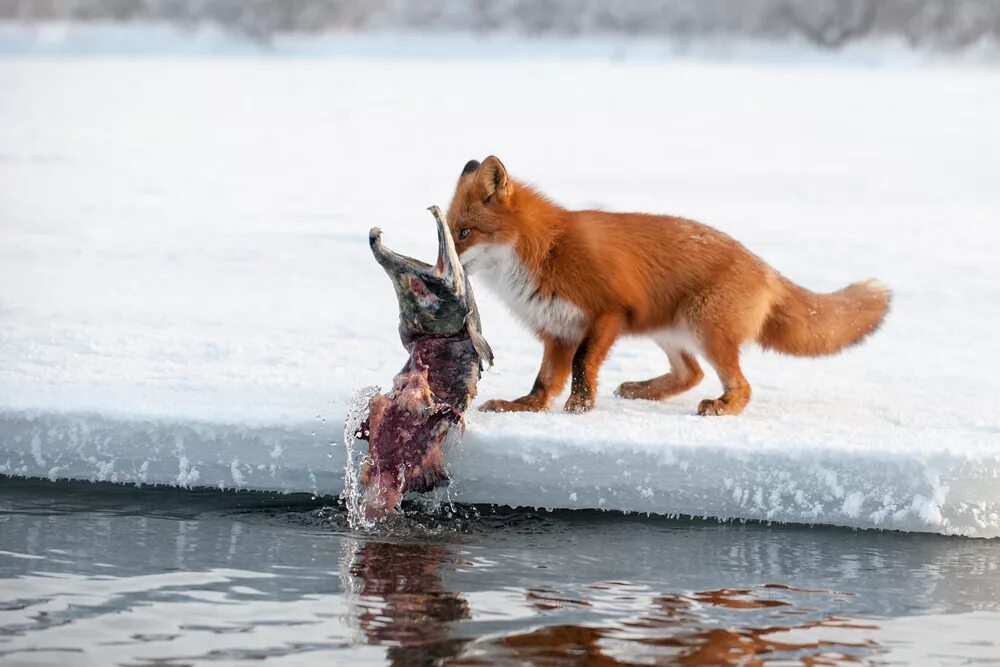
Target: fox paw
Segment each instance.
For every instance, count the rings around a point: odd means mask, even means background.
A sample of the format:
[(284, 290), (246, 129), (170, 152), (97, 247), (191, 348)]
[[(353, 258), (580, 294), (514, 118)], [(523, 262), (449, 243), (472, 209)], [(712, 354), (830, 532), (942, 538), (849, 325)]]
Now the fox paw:
[(705, 399), (700, 402), (697, 409), (697, 414), (702, 416), (715, 415), (725, 415), (725, 405), (720, 399)]
[(707, 399), (700, 402), (697, 410), (697, 414), (702, 416), (735, 415), (741, 414), (744, 406), (735, 405), (722, 399)]
[(578, 414), (590, 411), (594, 406), (594, 400), (591, 398), (587, 398), (574, 395), (570, 395), (564, 407), (564, 411), (568, 413)]
[(614, 395), (621, 398), (630, 399), (640, 399), (655, 400), (653, 393), (650, 389), (650, 382), (646, 381), (636, 381), (632, 382), (624, 382), (614, 391)]
[(536, 412), (544, 410), (544, 406), (540, 406), (516, 401), (511, 401), (500, 399), (494, 399), (485, 402), (478, 407), (479, 411), (484, 412)]

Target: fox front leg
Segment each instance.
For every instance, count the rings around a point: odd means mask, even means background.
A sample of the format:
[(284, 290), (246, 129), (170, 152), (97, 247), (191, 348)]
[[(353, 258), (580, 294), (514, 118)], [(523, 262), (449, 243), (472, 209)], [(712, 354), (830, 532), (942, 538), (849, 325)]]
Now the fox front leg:
[(546, 410), (554, 397), (561, 392), (571, 372), (573, 356), (578, 344), (541, 334), (544, 347), (543, 358), (541, 366), (531, 391), (526, 395), (512, 401), (500, 399), (491, 400), (482, 404), (479, 409), (485, 412), (534, 412)]
[(599, 316), (588, 330), (573, 357), (571, 393), (563, 409), (570, 413), (581, 413), (593, 409), (596, 400), (598, 372), (615, 341), (622, 331), (625, 323), (624, 316), (615, 312)]

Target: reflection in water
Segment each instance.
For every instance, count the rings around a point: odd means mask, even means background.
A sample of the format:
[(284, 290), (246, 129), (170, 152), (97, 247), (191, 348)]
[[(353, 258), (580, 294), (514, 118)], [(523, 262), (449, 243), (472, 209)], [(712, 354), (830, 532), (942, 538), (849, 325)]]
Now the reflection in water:
[(1000, 654), (995, 629), (1000, 621), (1000, 555), (995, 542), (897, 534), (708, 523), (585, 512), (544, 513), (461, 508), (458, 515), (408, 517), (375, 535), (350, 532), (343, 511), (288, 497), (0, 481), (0, 663), (52, 665), (204, 665), (245, 663), (430, 665), (435, 664), (715, 664), (894, 662), (995, 661)]
[[(881, 651), (880, 644), (868, 637), (878, 626), (858, 624), (832, 616), (821, 620), (779, 625), (756, 625), (755, 621), (767, 619), (745, 618), (740, 624), (725, 628), (713, 627), (712, 615), (701, 612), (702, 605), (721, 606), (729, 609), (750, 610), (792, 606), (791, 602), (757, 597), (750, 591), (717, 590), (684, 595), (674, 594), (653, 596), (645, 613), (636, 609), (640, 616), (622, 619), (610, 626), (573, 625), (554, 625), (530, 632), (501, 638), (494, 643), (502, 649), (495, 657), (534, 664), (576, 662), (597, 665), (623, 665), (641, 663), (692, 665), (743, 665), (774, 661), (801, 664), (824, 665), (858, 661)], [(818, 629), (848, 630), (857, 640), (833, 641), (822, 639), (801, 642), (778, 641), (770, 636), (780, 633), (813, 631)]]
[[(665, 635), (640, 637), (637, 641), (646, 645), (678, 650), (677, 659), (682, 664), (748, 664), (755, 660), (793, 660), (817, 664), (836, 664), (840, 662), (851, 662), (880, 651), (879, 643), (869, 637), (878, 625), (852, 623), (847, 619), (831, 616), (818, 620), (784, 625), (777, 624), (756, 626), (751, 624), (725, 628), (705, 628), (705, 619), (697, 611), (699, 603), (739, 610), (750, 610), (794, 606), (791, 602), (758, 597), (751, 590), (719, 590), (696, 593), (689, 597), (674, 595), (657, 597), (658, 607), (670, 609), (671, 623), (663, 623), (654, 616), (642, 627), (663, 630), (673, 627), (674, 632)], [(849, 630), (848, 635), (856, 639), (835, 642), (818, 638), (820, 629)], [(805, 636), (818, 635), (815, 640), (795, 643), (776, 640), (773, 635), (790, 631), (803, 632)]]
[[(833, 615), (795, 622), (797, 616), (813, 616), (809, 600), (827, 609), (841, 594), (824, 590), (795, 588), (784, 584), (767, 584), (754, 589), (719, 589), (682, 594), (654, 594), (625, 582), (602, 582), (587, 586), (595, 598), (569, 596), (545, 585), (523, 590), (523, 605), (540, 615), (539, 622), (550, 613), (594, 609), (607, 614), (602, 623), (550, 624), (525, 632), (512, 632), (493, 638), (463, 637), (461, 622), (472, 618), (471, 605), (459, 592), (447, 590), (441, 569), (460, 563), (443, 544), (354, 542), (344, 555), (345, 588), (352, 592), (351, 620), (362, 630), (364, 642), (390, 645), (387, 656), (392, 665), (466, 664), (502, 662), (545, 664), (625, 665), (652, 661), (658, 664), (701, 665), (742, 665), (771, 660), (823, 666), (858, 661), (883, 651), (873, 637), (879, 626)], [(717, 609), (742, 613), (729, 626), (719, 627)], [(795, 632), (798, 637), (816, 635), (815, 641), (781, 641), (773, 636)], [(837, 630), (845, 639), (833, 641), (819, 637), (826, 630)]]
[(437, 544), (366, 542), (359, 547), (353, 540), (351, 546), (345, 550), (341, 571), (349, 574), (345, 589), (350, 590), (355, 601), (350, 614), (362, 631), (366, 641), (373, 644), (390, 644), (387, 656), (392, 665), (421, 665), (458, 654), (466, 641), (449, 638), (450, 625), (469, 616), (469, 604), (460, 594), (444, 589), (439, 569), (452, 560), (445, 546)]

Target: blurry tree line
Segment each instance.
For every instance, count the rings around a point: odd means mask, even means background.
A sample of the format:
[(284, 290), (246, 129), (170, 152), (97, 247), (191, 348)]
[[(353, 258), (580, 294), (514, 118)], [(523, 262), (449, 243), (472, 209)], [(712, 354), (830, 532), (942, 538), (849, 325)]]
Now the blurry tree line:
[(852, 41), (874, 38), (898, 38), (915, 47), (955, 51), (979, 42), (1000, 43), (1000, 0), (0, 0), (0, 20), (33, 21), (58, 20), (83, 21), (162, 21), (184, 26), (214, 25), (264, 42), (275, 33), (378, 30), (503, 32), (531, 35), (628, 35), (685, 39), (737, 37), (773, 41), (800, 38), (831, 50)]

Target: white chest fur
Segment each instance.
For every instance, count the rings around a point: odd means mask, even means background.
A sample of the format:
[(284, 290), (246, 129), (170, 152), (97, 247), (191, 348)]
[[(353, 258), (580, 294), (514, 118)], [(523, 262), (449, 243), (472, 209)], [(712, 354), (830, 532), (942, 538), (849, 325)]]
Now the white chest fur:
[(467, 271), (487, 284), (489, 288), (497, 294), (520, 321), (534, 330), (569, 341), (579, 341), (584, 333), (585, 315), (575, 304), (557, 296), (547, 296), (539, 294), (537, 282), (521, 262), (511, 245), (479, 244), (467, 250), (460, 258)]

